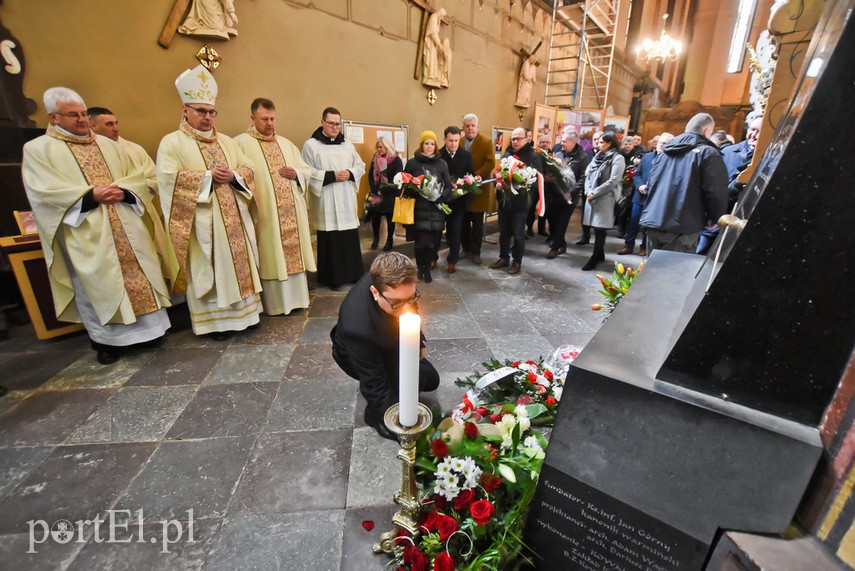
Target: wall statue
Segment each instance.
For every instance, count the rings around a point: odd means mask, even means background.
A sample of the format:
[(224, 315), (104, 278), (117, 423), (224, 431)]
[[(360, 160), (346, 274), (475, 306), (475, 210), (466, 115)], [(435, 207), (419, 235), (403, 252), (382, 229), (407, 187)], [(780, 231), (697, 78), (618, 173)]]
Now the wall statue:
[(228, 40), (232, 36), (239, 35), (235, 27), (238, 23), (233, 0), (193, 0), (187, 17), (177, 31), (183, 34), (224, 39)]
[(422, 83), (427, 86), (434, 87), (448, 87), (450, 82), (450, 72), (452, 55), (451, 50), (450, 39), (442, 40), (439, 33), (442, 23), (442, 19), (446, 14), (445, 9), (440, 9), (429, 17), (425, 31), (424, 40), (422, 75)]
[(514, 105), (521, 108), (529, 108), (531, 105), (531, 99), (534, 88), (536, 77), (536, 69), (540, 62), (533, 53), (523, 60), (520, 71), (518, 82), (518, 87), (516, 101)]

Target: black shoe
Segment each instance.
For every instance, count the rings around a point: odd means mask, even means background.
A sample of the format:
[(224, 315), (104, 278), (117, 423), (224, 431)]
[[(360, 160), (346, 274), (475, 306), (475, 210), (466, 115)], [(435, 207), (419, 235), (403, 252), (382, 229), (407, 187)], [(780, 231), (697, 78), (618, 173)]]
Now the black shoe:
[(378, 239), (374, 239), (376, 240), (373, 240), (370, 249), (372, 250), (376, 250), (378, 247), (378, 243), (379, 243)]
[(546, 237), (549, 238), (550, 236), (547, 232), (543, 231), (539, 231), (537, 234), (540, 236)]
[(584, 271), (590, 271), (596, 268), (599, 263), (604, 261), (604, 256), (592, 255), (586, 263), (581, 269)]
[(101, 350), (97, 352), (97, 359), (100, 364), (105, 365), (109, 365), (114, 363), (118, 361), (120, 357), (120, 354), (116, 352)]
[(426, 283), (432, 283), (432, 278), (431, 274), (430, 269), (425, 269), (423, 276), (423, 281)]
[(215, 332), (210, 335), (211, 339), (218, 341), (224, 341), (229, 339), (231, 335), (231, 331), (222, 331), (220, 332)]
[(373, 427), (379, 435), (383, 438), (397, 442), (398, 442), (398, 436), (390, 430), (389, 431), (388, 427), (382, 422)]
[(585, 237), (582, 237), (580, 240), (576, 241), (576, 245), (585, 245), (590, 244), (590, 239)]
[(528, 228), (526, 231), (526, 236), (531, 237), (535, 236), (534, 230), (532, 228)]
[(393, 246), (393, 245), (392, 241), (387, 241), (387, 242), (382, 249), (382, 251), (387, 252), (392, 250)]

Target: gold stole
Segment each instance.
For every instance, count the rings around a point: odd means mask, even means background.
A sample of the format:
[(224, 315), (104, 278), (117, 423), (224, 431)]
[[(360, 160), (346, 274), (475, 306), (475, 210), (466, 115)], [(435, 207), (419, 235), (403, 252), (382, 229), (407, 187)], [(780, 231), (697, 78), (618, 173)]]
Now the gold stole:
[(258, 132), (254, 126), (250, 126), (247, 132), (258, 140), (272, 180), (277, 209), (281, 243), (286, 262), (288, 276), (305, 272), (297, 223), (296, 211), (291, 180), (282, 177), (279, 173), (279, 169), (287, 165), (275, 136), (267, 137)]
[[(159, 310), (151, 284), (145, 275), (137, 259), (114, 204), (100, 204), (107, 212), (116, 251), (119, 261), (125, 289), (136, 317)], [(81, 144), (63, 137), (56, 137), (65, 141), (89, 185), (95, 186), (113, 183), (113, 177), (99, 147), (94, 141)]]
[[(175, 187), (169, 226), (170, 233), (179, 263), (179, 272), (174, 291), (179, 292), (186, 292), (186, 269), (189, 240), (201, 183), (204, 176), (204, 171), (196, 170), (184, 170), (179, 172)], [(250, 259), (243, 226), (234, 192), (229, 183), (218, 184), (214, 182), (213, 187), (216, 194), (227, 235), (227, 239), (241, 297), (246, 299), (255, 294), (250, 265)], [(208, 170), (219, 163), (228, 166), (227, 159), (215, 136), (211, 138), (201, 137), (183, 120), (179, 130), (192, 137), (197, 143)], [(250, 169), (243, 167), (237, 170), (246, 179), (250, 174)], [(217, 249), (215, 242), (212, 247)]]

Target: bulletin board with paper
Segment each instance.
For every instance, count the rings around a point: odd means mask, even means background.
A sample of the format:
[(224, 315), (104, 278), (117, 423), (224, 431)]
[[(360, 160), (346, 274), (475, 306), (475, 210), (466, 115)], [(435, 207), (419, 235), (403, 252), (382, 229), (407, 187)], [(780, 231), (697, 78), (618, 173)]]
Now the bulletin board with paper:
[(376, 143), (379, 137), (384, 137), (391, 141), (399, 155), (405, 163), (409, 155), (408, 146), (408, 139), (409, 127), (405, 125), (394, 125), (352, 121), (342, 121), (342, 131), (346, 140), (353, 144), (366, 166), (366, 174), (361, 178), (358, 194), (358, 214), (360, 218), (364, 215), (364, 207), (365, 199), (369, 192), (368, 173), (371, 162), (374, 156)]

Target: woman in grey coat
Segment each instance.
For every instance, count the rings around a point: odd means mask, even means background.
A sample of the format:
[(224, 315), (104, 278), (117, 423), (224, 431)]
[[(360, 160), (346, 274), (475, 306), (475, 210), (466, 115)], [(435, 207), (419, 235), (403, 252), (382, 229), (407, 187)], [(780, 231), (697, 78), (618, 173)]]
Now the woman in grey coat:
[(585, 176), (585, 188), (586, 200), (583, 215), (582, 224), (592, 227), (595, 233), (595, 241), (593, 254), (582, 268), (585, 272), (592, 270), (605, 259), (604, 250), (606, 231), (614, 226), (614, 208), (616, 200), (620, 196), (625, 165), (624, 157), (618, 152), (620, 144), (614, 132), (606, 132), (600, 139), (598, 153), (586, 169)]

